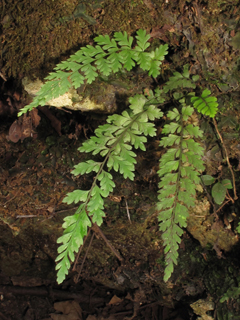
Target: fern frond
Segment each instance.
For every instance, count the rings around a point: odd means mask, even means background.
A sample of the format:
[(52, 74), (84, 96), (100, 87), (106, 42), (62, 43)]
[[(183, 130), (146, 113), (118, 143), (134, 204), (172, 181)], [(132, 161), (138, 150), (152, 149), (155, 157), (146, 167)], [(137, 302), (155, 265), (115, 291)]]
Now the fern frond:
[(218, 110), (218, 107), (217, 98), (213, 96), (211, 96), (211, 91), (207, 89), (205, 89), (202, 93), (200, 97), (197, 97), (195, 96), (191, 98), (191, 101), (198, 112), (213, 118), (216, 114)]
[(133, 180), (136, 161), (136, 155), (132, 148), (145, 150), (146, 135), (152, 136), (156, 134), (156, 130), (150, 121), (160, 118), (163, 114), (156, 106), (151, 104), (152, 99), (148, 100), (144, 95), (137, 95), (130, 99), (130, 110), (123, 111), (121, 115), (115, 114), (108, 117), (106, 124), (98, 127), (95, 131), (95, 135), (83, 143), (79, 150), (81, 152), (90, 152), (94, 155), (99, 153), (104, 157), (102, 162), (91, 160), (87, 160), (76, 165), (72, 173), (76, 175), (94, 172), (96, 175), (90, 190), (76, 190), (67, 194), (63, 201), (69, 204), (72, 203), (83, 202), (78, 209), (74, 216), (65, 218), (63, 226), (65, 230), (63, 236), (58, 239), (58, 243), (62, 243), (58, 250), (59, 254), (56, 260), (58, 262), (57, 269), (58, 271), (57, 280), (59, 284), (63, 281), (70, 267), (70, 261), (74, 261), (74, 253), (78, 251), (83, 242), (83, 238), (87, 233), (87, 228), (94, 223), (100, 226), (105, 215), (104, 210), (104, 198), (108, 197), (109, 193), (113, 191), (115, 184), (113, 181), (113, 177), (109, 171), (113, 170), (122, 174), (125, 179)]
[(124, 67), (129, 72), (137, 64), (145, 71), (149, 71), (149, 76), (157, 77), (160, 73), (160, 66), (165, 56), (168, 52), (168, 44), (163, 45), (151, 52), (144, 52), (150, 45), (148, 41), (150, 37), (146, 31), (139, 29), (136, 36), (137, 41), (137, 45), (132, 49), (133, 38), (126, 33), (116, 32), (112, 40), (108, 35), (101, 35), (95, 38), (96, 46), (87, 45), (86, 47), (83, 47), (68, 59), (58, 64), (54, 69), (55, 71), (50, 73), (45, 79), (46, 81), (43, 85), (31, 104), (22, 108), (18, 114), (20, 116), (24, 113), (31, 110), (39, 105), (43, 106), (50, 100), (66, 93), (72, 85), (76, 90), (86, 79), (86, 83), (91, 84), (101, 72), (104, 76), (109, 76), (111, 72), (115, 73)]
[(162, 132), (168, 136), (161, 139), (159, 146), (170, 147), (166, 153), (160, 158), (160, 167), (158, 173), (161, 178), (159, 185), (158, 206), (159, 214), (158, 218), (160, 223), (160, 230), (163, 232), (162, 237), (165, 247), (164, 251), (166, 256), (166, 266), (164, 276), (164, 281), (168, 280), (172, 273), (174, 268), (174, 264), (177, 264), (178, 250), (183, 230), (187, 225), (186, 221), (188, 216), (188, 208), (194, 205), (194, 198), (196, 190), (196, 185), (200, 183), (199, 172), (204, 169), (202, 157), (203, 155), (203, 148), (194, 139), (202, 135), (200, 128), (187, 123), (189, 116), (191, 116), (194, 110), (192, 107), (186, 106), (185, 101), (181, 99), (182, 109), (180, 113), (176, 108), (168, 112), (168, 118), (173, 122), (165, 125)]
[(189, 69), (189, 65), (187, 64), (183, 66), (183, 71), (182, 73), (178, 72), (174, 72), (172, 77), (169, 78), (169, 82), (168, 80), (163, 88), (163, 90), (166, 94), (167, 93), (171, 90), (173, 90), (179, 88), (181, 89), (186, 88), (190, 88), (194, 89), (196, 88), (196, 84), (194, 83), (198, 78), (198, 76), (196, 77), (193, 76), (192, 79), (190, 78)]

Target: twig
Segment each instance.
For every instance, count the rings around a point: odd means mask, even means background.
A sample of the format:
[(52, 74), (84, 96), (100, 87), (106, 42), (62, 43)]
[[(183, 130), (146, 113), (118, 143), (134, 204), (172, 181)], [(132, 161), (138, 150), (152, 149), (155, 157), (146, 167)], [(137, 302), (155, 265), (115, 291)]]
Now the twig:
[(110, 243), (105, 236), (99, 227), (94, 223), (92, 226), (92, 230), (100, 235), (106, 243), (107, 245), (118, 259), (121, 261), (123, 260), (123, 259), (116, 250)]
[(217, 212), (221, 210), (225, 205), (231, 201), (233, 204), (234, 202), (234, 201), (230, 195), (227, 189), (227, 193), (226, 197), (227, 201), (225, 201), (217, 211)]
[(79, 258), (79, 256), (86, 241), (86, 240), (88, 237), (91, 230), (91, 227), (88, 231), (88, 232), (84, 239), (82, 246), (80, 246), (78, 253), (75, 259), (74, 265), (72, 270), (75, 271), (76, 269), (76, 265)]
[(132, 223), (131, 220), (128, 206), (127, 200), (125, 199), (126, 206), (127, 214), (128, 218), (130, 222), (130, 225)]
[(93, 234), (92, 236), (88, 247), (83, 259), (79, 272), (77, 277), (76, 282), (78, 282), (79, 278), (81, 273), (88, 253), (92, 243), (95, 233), (101, 236), (104, 241), (105, 241), (107, 245), (118, 259), (121, 261), (123, 260), (123, 259), (116, 250), (110, 243), (105, 236), (99, 227), (94, 223), (90, 229), (89, 229), (87, 234), (84, 240), (83, 244), (79, 249), (77, 256), (75, 260), (74, 265), (72, 270), (75, 271), (76, 269), (76, 265), (80, 254), (88, 236), (89, 235), (91, 230), (95, 232)]
[(197, 3), (197, 1), (196, 1), (194, 2), (193, 3), (193, 7), (194, 7), (196, 12), (196, 16), (198, 20), (200, 30), (202, 35), (206, 34), (205, 33), (203, 27), (202, 21), (202, 17), (199, 7)]
[[(23, 295), (33, 296), (52, 297), (53, 300), (69, 300), (73, 299), (77, 301), (78, 302), (85, 303), (89, 303), (89, 296), (80, 292), (71, 292), (63, 290), (64, 289), (58, 290), (53, 289), (50, 287), (43, 286), (39, 287), (27, 287), (0, 285), (0, 294), (4, 295), (5, 296), (9, 299), (16, 299), (15, 295), (25, 296)], [(91, 303), (93, 304), (97, 304), (101, 303), (106, 302), (106, 299), (101, 297), (92, 297), (91, 299)]]
[(230, 195), (228, 189), (227, 192), (226, 198), (233, 203), (234, 203), (234, 201)]
[(213, 122), (216, 130), (218, 134), (220, 139), (225, 152), (226, 158), (230, 172), (231, 172), (233, 184), (234, 198), (234, 200), (237, 200), (238, 198), (236, 192), (235, 178), (234, 173), (232, 169), (232, 167), (229, 160), (228, 153), (223, 140), (221, 135), (218, 129), (217, 124), (215, 118), (213, 118)]
[(216, 213), (222, 210), (222, 209), (226, 204), (230, 202), (230, 199), (229, 199), (221, 205), (216, 212)]
[(38, 217), (41, 215), (37, 216), (39, 215), (18, 215), (17, 214), (16, 219), (25, 218), (29, 218)]
[(83, 259), (82, 263), (80, 267), (80, 269), (78, 273), (78, 275), (75, 281), (77, 283), (78, 281), (83, 268), (84, 264), (85, 261), (87, 256), (92, 243), (95, 233), (93, 233), (91, 238), (90, 241), (89, 245)]
[(0, 72), (0, 75), (4, 81), (7, 81), (6, 77), (4, 76), (2, 72)]
[(79, 206), (75, 206), (75, 207), (70, 208), (57, 211), (55, 211), (55, 214), (67, 212), (68, 211), (77, 209)]
[[(44, 215), (41, 214), (37, 215), (18, 215), (17, 214), (16, 219), (25, 218), (31, 218), (43, 216)], [(57, 213), (62, 213), (67, 212), (71, 210), (74, 210), (78, 208), (78, 206), (75, 207), (66, 209), (58, 211), (54, 211), (54, 215), (59, 214)], [(53, 214), (53, 212), (50, 217), (47, 219), (52, 218)], [(11, 201), (13, 199), (12, 197)]]
[(18, 190), (14, 196), (10, 199), (6, 201), (3, 205), (5, 206), (6, 204), (10, 202), (15, 198), (17, 198), (15, 197), (19, 194), (20, 190)]

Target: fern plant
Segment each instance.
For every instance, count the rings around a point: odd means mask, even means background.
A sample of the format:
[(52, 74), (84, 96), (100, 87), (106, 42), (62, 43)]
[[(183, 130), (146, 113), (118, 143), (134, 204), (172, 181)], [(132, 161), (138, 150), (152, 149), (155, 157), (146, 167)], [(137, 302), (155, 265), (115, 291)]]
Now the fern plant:
[[(68, 204), (82, 202), (73, 216), (66, 217), (63, 224), (64, 234), (56, 241), (62, 245), (58, 248), (57, 267), (57, 282), (61, 283), (65, 278), (75, 258), (75, 254), (81, 246), (89, 228), (95, 223), (100, 226), (105, 215), (104, 210), (104, 198), (108, 197), (115, 187), (111, 170), (118, 172), (126, 179), (133, 180), (136, 161), (136, 149), (145, 150), (146, 136), (156, 136), (156, 129), (152, 121), (163, 116), (163, 112), (158, 108), (169, 96), (175, 100), (176, 107), (167, 113), (169, 123), (164, 126), (162, 133), (167, 136), (161, 138), (160, 145), (168, 150), (161, 158), (158, 174), (161, 179), (159, 186), (158, 204), (160, 228), (165, 248), (166, 262), (164, 281), (169, 279), (177, 262), (180, 239), (187, 224), (188, 208), (193, 205), (200, 172), (204, 170), (202, 157), (204, 149), (195, 140), (203, 136), (198, 124), (192, 124), (191, 119), (195, 108), (201, 113), (213, 118), (217, 111), (218, 106), (216, 98), (212, 97), (209, 90), (205, 90), (198, 98), (192, 90), (196, 88), (197, 75), (190, 76), (189, 65), (184, 65), (183, 73), (174, 72), (162, 89), (158, 88), (154, 91), (148, 90), (148, 96), (142, 95), (136, 95), (129, 99), (129, 110), (109, 116), (106, 124), (99, 126), (95, 131), (95, 135), (81, 145), (78, 151), (102, 156), (102, 161), (89, 160), (77, 164), (72, 172), (75, 176), (95, 172), (95, 177), (90, 190), (75, 190), (67, 195), (63, 201)], [(47, 101), (65, 93), (71, 85), (77, 88), (85, 81), (91, 83), (101, 73), (107, 76), (123, 68), (130, 70), (137, 64), (151, 76), (156, 77), (160, 74), (160, 67), (168, 48), (167, 43), (152, 51), (145, 51), (150, 45), (148, 41), (150, 37), (144, 30), (138, 30), (136, 38), (136, 45), (133, 47), (134, 39), (125, 33), (116, 32), (111, 40), (108, 36), (99, 36), (95, 38), (97, 45), (83, 47), (67, 60), (58, 64), (53, 72), (46, 77), (46, 81), (31, 104), (20, 110), (19, 115), (31, 110), (39, 105), (45, 105)]]

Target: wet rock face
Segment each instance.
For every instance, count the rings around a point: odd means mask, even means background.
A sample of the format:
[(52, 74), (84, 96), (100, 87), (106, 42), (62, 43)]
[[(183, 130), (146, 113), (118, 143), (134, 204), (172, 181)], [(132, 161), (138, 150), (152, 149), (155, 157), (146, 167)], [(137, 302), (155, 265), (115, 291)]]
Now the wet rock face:
[(209, 311), (214, 310), (215, 306), (212, 300), (210, 299), (200, 299), (195, 302), (191, 304), (192, 309), (193, 309), (195, 314), (199, 315), (200, 317), (196, 318), (199, 320), (212, 320), (214, 319), (210, 316), (206, 314)]
[[(77, 90), (70, 88), (70, 90), (57, 98), (51, 100), (46, 103), (50, 106), (53, 106), (59, 108), (67, 108), (76, 111), (91, 111), (104, 113), (108, 113), (110, 114), (116, 112), (117, 108), (116, 103), (116, 99), (115, 95), (116, 93), (116, 89), (113, 85), (105, 83), (94, 83), (93, 85), (83, 86)], [(24, 88), (28, 93), (32, 97), (34, 97), (40, 89), (43, 84), (39, 79), (32, 81), (28, 80), (28, 78), (24, 78), (22, 82)]]
[(214, 222), (213, 217), (210, 213), (210, 203), (205, 199), (202, 201), (198, 201), (195, 206), (191, 211), (189, 217), (187, 221), (188, 222), (187, 229), (192, 235), (196, 239), (200, 242), (201, 246), (205, 248), (209, 244), (211, 244), (215, 250), (218, 256), (221, 257), (221, 250), (230, 251), (234, 245), (238, 242), (239, 237), (230, 229), (225, 229), (223, 223), (219, 220)]

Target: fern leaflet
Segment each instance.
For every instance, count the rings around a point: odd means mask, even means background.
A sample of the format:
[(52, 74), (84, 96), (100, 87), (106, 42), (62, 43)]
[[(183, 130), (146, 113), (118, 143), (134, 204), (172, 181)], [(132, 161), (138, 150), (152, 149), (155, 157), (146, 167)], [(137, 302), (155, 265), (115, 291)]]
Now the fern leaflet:
[(202, 93), (200, 97), (197, 97), (195, 96), (191, 98), (191, 101), (196, 109), (201, 113), (204, 115), (206, 115), (213, 118), (216, 115), (218, 108), (217, 98), (213, 96), (211, 96), (211, 91), (207, 89), (205, 89)]

